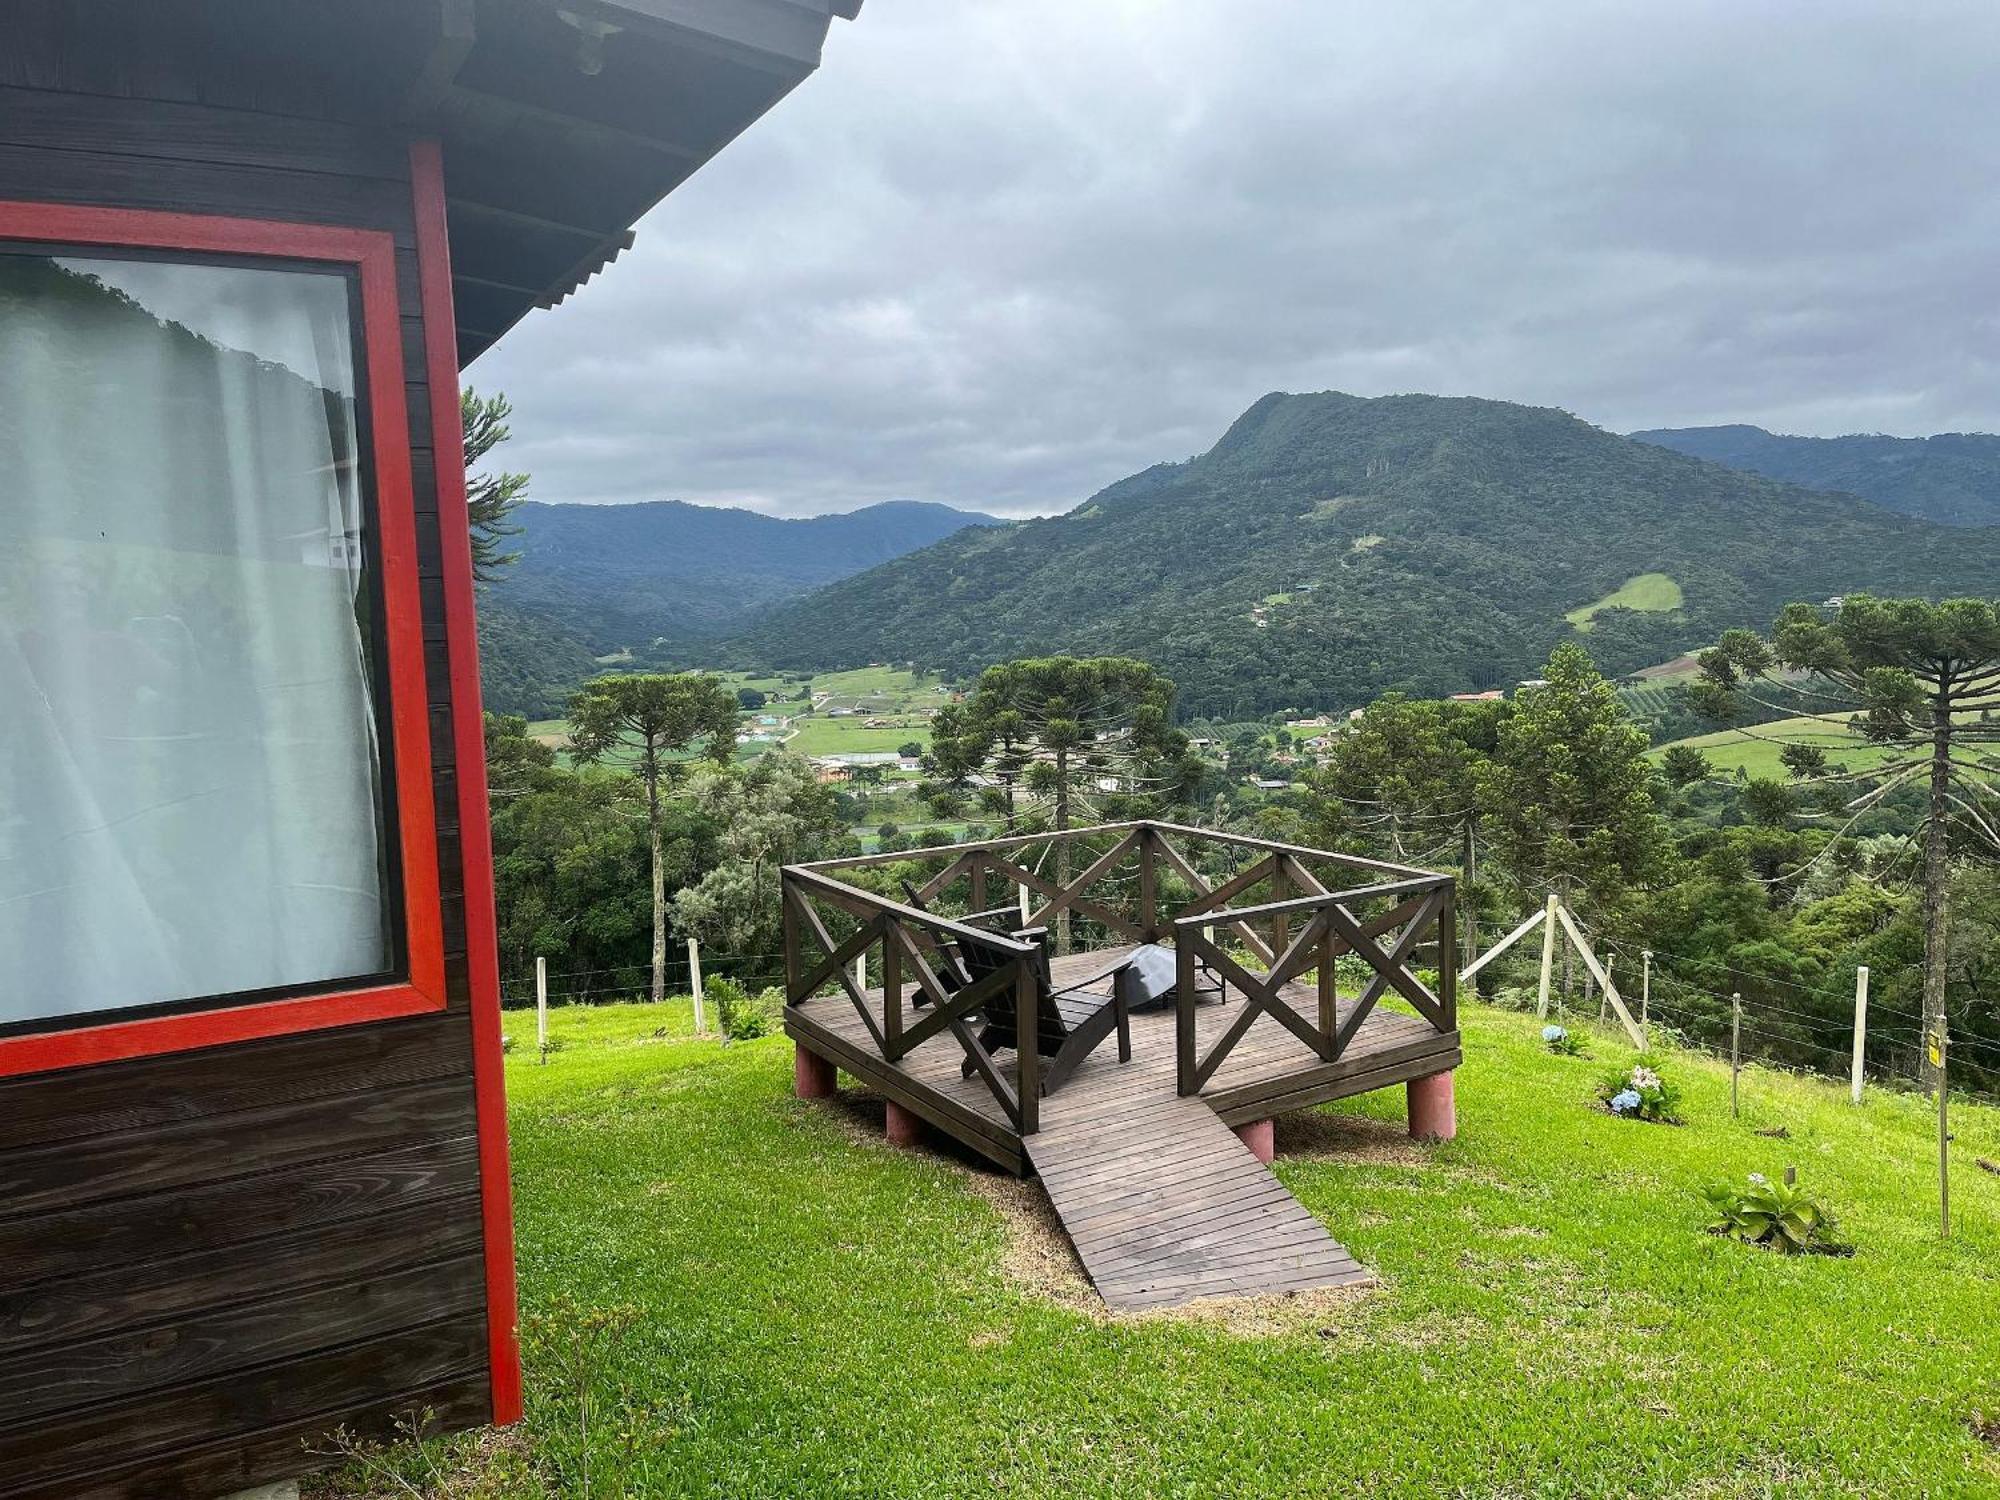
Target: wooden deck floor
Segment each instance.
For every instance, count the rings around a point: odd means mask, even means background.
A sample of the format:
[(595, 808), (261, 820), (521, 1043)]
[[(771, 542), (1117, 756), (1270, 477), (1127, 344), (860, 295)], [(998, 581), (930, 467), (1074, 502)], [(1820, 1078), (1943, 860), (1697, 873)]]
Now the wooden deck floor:
[[(1230, 1126), (1452, 1068), (1459, 1062), (1458, 1036), (1439, 1033), (1414, 1016), (1378, 1007), (1364, 1022), (1339, 1062), (1327, 1065), (1269, 1016), (1260, 1016), (1199, 1097), (1177, 1095), (1174, 1015), (1168, 1010), (1133, 1017), (1133, 1060), (1119, 1064), (1115, 1039), (1106, 1041), (1042, 1106), (1040, 1132), (1021, 1138), (980, 1080), (960, 1077), (961, 1048), (947, 1035), (930, 1040), (895, 1065), (882, 1060), (847, 997), (836, 995), (785, 1012), (787, 1033), (926, 1121), (1014, 1172), (1039, 1174), (1094, 1284), (1110, 1305), (1127, 1309), (1173, 1305), (1198, 1298), (1352, 1283), (1367, 1274), (1237, 1138)], [(1232, 990), (1226, 1002), (1203, 1005), (1197, 1014), (1197, 1036), (1204, 1050), (1234, 1015), (1242, 999)], [(1056, 960), (1057, 984), (1101, 968), (1109, 955), (1095, 952)], [(1285, 993), (1302, 1015), (1316, 1016), (1316, 995), (1295, 984)]]

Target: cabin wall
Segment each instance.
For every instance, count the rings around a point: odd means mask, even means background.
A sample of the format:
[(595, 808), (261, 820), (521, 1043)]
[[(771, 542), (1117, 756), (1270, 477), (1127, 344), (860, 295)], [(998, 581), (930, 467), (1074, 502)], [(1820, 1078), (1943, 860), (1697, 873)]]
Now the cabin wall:
[(449, 1004), (443, 1013), (0, 1081), (0, 1497), (215, 1496), (312, 1467), (302, 1448), (336, 1425), (378, 1429), (389, 1416), (431, 1407), (444, 1428), (488, 1420), (492, 1398), (481, 1174), (451, 665), (454, 648), (446, 604), (443, 543), (408, 141), (396, 133), (205, 102), (156, 51), (114, 79), (66, 77), (59, 50), (0, 46), (0, 197), (383, 228), (394, 235), (414, 478)]

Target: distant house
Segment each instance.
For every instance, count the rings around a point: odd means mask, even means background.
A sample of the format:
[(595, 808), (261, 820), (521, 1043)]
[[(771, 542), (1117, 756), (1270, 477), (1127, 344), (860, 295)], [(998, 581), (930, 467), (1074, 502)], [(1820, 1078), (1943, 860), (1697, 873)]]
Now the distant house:
[(920, 772), (922, 768), (921, 760), (916, 757), (899, 756), (897, 760), (897, 766), (900, 771), (909, 772)]
[(820, 784), (835, 784), (844, 783), (850, 780), (852, 773), (849, 767), (836, 763), (830, 763), (824, 760), (813, 761), (816, 782)]
[(1539, 688), (1548, 686), (1548, 680), (1537, 678), (1521, 680), (1517, 685), (1517, 689)]
[(1450, 695), (1449, 701), (1467, 703), (1498, 701), (1504, 699), (1504, 691), (1497, 689), (1473, 693), (1459, 693)]
[(1290, 781), (1281, 779), (1258, 777), (1247, 777), (1248, 784), (1256, 789), (1264, 791), (1274, 791), (1288, 789), (1291, 785)]

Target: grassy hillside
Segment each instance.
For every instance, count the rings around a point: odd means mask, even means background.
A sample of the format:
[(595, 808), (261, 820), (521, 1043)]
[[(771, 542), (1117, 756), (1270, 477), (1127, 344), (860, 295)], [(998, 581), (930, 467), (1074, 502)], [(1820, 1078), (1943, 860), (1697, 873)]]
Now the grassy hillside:
[[(1727, 730), (1676, 741), (1701, 751), (1718, 772), (1731, 775), (1740, 769), (1750, 777), (1784, 781), (1789, 776), (1780, 759), (1782, 741), (1823, 747), (1831, 764), (1843, 764), (1852, 771), (1868, 770), (1896, 756), (1900, 752), (1872, 744), (1857, 730), (1844, 729), (1815, 718), (1793, 718), (1755, 726), (1753, 735)], [(1667, 747), (1654, 751), (1656, 758)]]
[(1916, 439), (1872, 434), (1824, 438), (1777, 435), (1751, 425), (1730, 425), (1703, 428), (1665, 429), (1633, 433), (1634, 438), (1736, 468), (1819, 489), (1849, 492), (1894, 510), (1951, 525), (1989, 527), (2000, 523), (2000, 436), (1977, 433), (1949, 433)]
[(1610, 609), (1624, 609), (1642, 613), (1668, 613), (1680, 610), (1684, 601), (1683, 591), (1676, 580), (1664, 573), (1650, 572), (1629, 578), (1618, 588), (1591, 603), (1566, 612), (1565, 619), (1579, 631), (1589, 632), (1598, 614)]
[[(530, 1014), (511, 1014), (508, 1071), (530, 1417), (518, 1440), (480, 1446), (471, 1462), (496, 1471), (574, 1456), (574, 1420), (551, 1361), (577, 1314), (546, 1318), (565, 1296), (585, 1309), (631, 1305), (637, 1320), (601, 1379), (596, 1478), (603, 1494), (857, 1497), (991, 1494), (1158, 1497), (1975, 1495), (2000, 1493), (2000, 1462), (1971, 1426), (2000, 1405), (2000, 1181), (1972, 1164), (2000, 1154), (2000, 1111), (1955, 1104), (1954, 1239), (1936, 1237), (1934, 1115), (1921, 1098), (1872, 1093), (1860, 1110), (1829, 1084), (1748, 1069), (1740, 1121), (1730, 1119), (1726, 1068), (1672, 1053), (1662, 1067), (1687, 1087), (1682, 1128), (1620, 1122), (1590, 1102), (1598, 1071), (1630, 1055), (1599, 1038), (1596, 1061), (1549, 1055), (1532, 1018), (1468, 1006), (1457, 1142), (1416, 1148), (1402, 1136), (1400, 1093), (1372, 1094), (1280, 1122), (1278, 1174), (1383, 1281), (1375, 1291), (1189, 1316), (1110, 1321), (1079, 1286), (1066, 1248), (1023, 1211), (1038, 1194), (940, 1155), (886, 1148), (865, 1104), (807, 1105), (791, 1099), (788, 1044), (691, 1041), (686, 1004), (554, 1012), (561, 1052), (536, 1065)], [(1705, 1235), (1702, 1184), (1790, 1165), (1839, 1215), (1855, 1257), (1789, 1259)], [(481, 1494), (544, 1495), (544, 1482), (525, 1478)]]
[[(1138, 654), (1176, 679), (1189, 714), (1240, 719), (1285, 706), (1353, 707), (1390, 688), (1426, 697), (1509, 684), (1535, 672), (1555, 643), (1576, 633), (1568, 614), (1597, 600), (1589, 619), (1591, 650), (1614, 675), (1661, 661), (1734, 625), (1765, 625), (1782, 602), (1853, 591), (1990, 593), (2000, 589), (2000, 539), (1922, 523), (1851, 498), (1778, 484), (1606, 433), (1561, 412), (1488, 401), (1406, 396), (1370, 400), (1326, 393), (1260, 399), (1205, 456), (1148, 470), (1104, 490), (1067, 516), (958, 535), (781, 608), (730, 648), (743, 659), (811, 669), (907, 658), (960, 675), (1008, 657), (1062, 650)], [(1654, 574), (1682, 591), (1679, 609), (1631, 608), (1618, 591)], [(1640, 605), (1669, 597), (1658, 580), (1641, 591)]]

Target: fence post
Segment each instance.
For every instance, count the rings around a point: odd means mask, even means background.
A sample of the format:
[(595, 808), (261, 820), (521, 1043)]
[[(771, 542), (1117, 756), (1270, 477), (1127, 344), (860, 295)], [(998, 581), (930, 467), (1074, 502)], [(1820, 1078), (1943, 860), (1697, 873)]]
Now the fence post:
[(698, 1036), (706, 1033), (705, 1012), (698, 940), (691, 935), (686, 942), (690, 967), (695, 1031)]
[(538, 1051), (541, 1064), (545, 1064), (548, 1053), (547, 988), (546, 957), (536, 956), (536, 994)]
[(1648, 1034), (1650, 994), (1653, 954), (1652, 949), (1642, 950), (1642, 979), (1640, 1021), (1641, 1030)]
[(1740, 1070), (1740, 1025), (1743, 999), (1738, 991), (1731, 996), (1731, 1099), (1732, 1117), (1738, 1117), (1740, 1113), (1738, 1099), (1738, 1082)]
[(1856, 969), (1855, 1012), (1852, 1051), (1850, 1101), (1857, 1106), (1862, 1102), (1864, 1083), (1864, 1063), (1867, 1005), (1870, 969), (1863, 964)]
[(1543, 940), (1540, 967), (1537, 1012), (1538, 1018), (1547, 1018), (1551, 988), (1558, 903), (1557, 895), (1551, 891), (1547, 898), (1544, 914)]
[(1947, 1065), (1948, 1035), (1946, 1023), (1941, 1018), (1930, 1049), (1930, 1062), (1936, 1071), (1938, 1100), (1938, 1152), (1940, 1195), (1940, 1221), (1941, 1239), (1948, 1239), (1950, 1231), (1948, 1160), (1949, 1131), (1948, 1126), (1948, 1094)]

